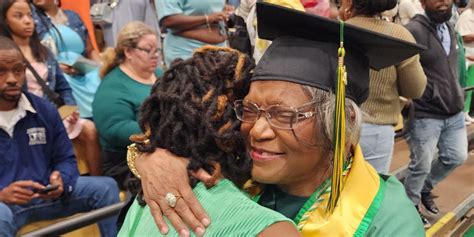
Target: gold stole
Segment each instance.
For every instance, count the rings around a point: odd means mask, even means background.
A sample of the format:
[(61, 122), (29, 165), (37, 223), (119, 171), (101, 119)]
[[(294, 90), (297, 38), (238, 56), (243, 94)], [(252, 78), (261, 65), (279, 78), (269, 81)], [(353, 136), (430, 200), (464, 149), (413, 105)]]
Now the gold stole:
[[(329, 193), (324, 195), (324, 201), (314, 210), (309, 213), (309, 217), (306, 222), (301, 232), (303, 236), (307, 237), (320, 236), (355, 236), (362, 235), (367, 229), (380, 204), (383, 194), (383, 188), (381, 189), (380, 177), (372, 166), (364, 160), (360, 147), (356, 146), (352, 166), (346, 179), (344, 185), (339, 201), (335, 209), (333, 214), (329, 216), (325, 216), (325, 214)], [(377, 196), (377, 201), (376, 205), (372, 205), (373, 201)], [(368, 213), (369, 208), (372, 210)]]

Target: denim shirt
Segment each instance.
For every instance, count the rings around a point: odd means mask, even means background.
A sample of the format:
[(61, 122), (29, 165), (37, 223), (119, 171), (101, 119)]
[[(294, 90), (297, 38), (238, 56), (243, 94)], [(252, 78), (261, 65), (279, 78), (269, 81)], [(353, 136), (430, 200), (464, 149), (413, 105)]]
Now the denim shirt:
[[(75, 31), (79, 35), (83, 42), (85, 48), (89, 37), (88, 32), (86, 27), (83, 23), (79, 15), (72, 11), (68, 10), (63, 10), (68, 19), (68, 22), (67, 26)], [(48, 16), (40, 18), (40, 17), (35, 7), (32, 13), (33, 18), (35, 23), (35, 29), (38, 34), (40, 40), (42, 40), (49, 31), (49, 29), (53, 29), (53, 24), (51, 20)], [(85, 56), (85, 50), (82, 55)], [(65, 40), (67, 39), (62, 39)]]
[[(66, 105), (76, 105), (76, 103), (72, 93), (72, 90), (69, 85), (53, 53), (49, 52), (46, 62), (48, 70), (47, 84), (50, 89), (55, 92), (59, 94), (64, 101)], [(48, 28), (43, 22), (38, 14), (35, 6), (31, 4), (32, 11), (32, 15), (35, 22), (35, 30), (41, 40), (48, 31)], [(44, 17), (43, 19), (51, 24), (52, 27), (52, 23), (48, 17)], [(78, 20), (69, 20), (70, 24), (75, 22)], [(49, 100), (45, 92), (43, 98)], [(76, 14), (76, 18), (80, 20)], [(65, 14), (70, 14), (69, 12)], [(88, 37), (87, 34), (84, 35)]]
[[(59, 64), (54, 57), (53, 53), (49, 53), (46, 62), (47, 67), (48, 71), (47, 77), (47, 81), (46, 83), (51, 90), (60, 95), (66, 105), (76, 105), (76, 103), (72, 93), (72, 89), (64, 76), (62, 69), (59, 66)], [(27, 81), (26, 80), (22, 90), (28, 91)], [(53, 103), (48, 97), (46, 93), (43, 93), (43, 98)]]
[[(47, 58), (47, 62), (46, 62), (48, 69), (47, 86), (53, 91), (59, 94), (64, 101), (66, 105), (76, 105), (76, 103), (72, 93), (72, 90), (64, 75), (62, 70), (59, 66), (59, 64), (52, 53), (50, 53)], [(43, 98), (49, 100), (45, 92)]]

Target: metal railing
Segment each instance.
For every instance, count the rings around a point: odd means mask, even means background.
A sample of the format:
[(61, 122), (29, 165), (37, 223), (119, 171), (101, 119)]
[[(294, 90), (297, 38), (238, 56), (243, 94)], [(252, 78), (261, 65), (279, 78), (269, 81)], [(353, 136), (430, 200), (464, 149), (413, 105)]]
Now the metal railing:
[(82, 214), (76, 217), (71, 218), (54, 224), (22, 235), (26, 237), (41, 236), (58, 236), (81, 228), (89, 225), (94, 224), (99, 221), (118, 214), (124, 205), (125, 207), (126, 202), (121, 202), (116, 204), (115, 204), (95, 210)]

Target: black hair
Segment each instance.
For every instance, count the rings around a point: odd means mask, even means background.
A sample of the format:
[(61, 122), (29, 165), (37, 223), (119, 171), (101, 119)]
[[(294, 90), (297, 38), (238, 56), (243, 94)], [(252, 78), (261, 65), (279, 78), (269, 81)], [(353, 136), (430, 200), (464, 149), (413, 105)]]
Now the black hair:
[(11, 39), (5, 36), (0, 36), (0, 50), (9, 50), (13, 49), (18, 51), (21, 55), (21, 51), (16, 43)]
[(352, 6), (356, 14), (358, 15), (373, 16), (381, 13), (387, 10), (391, 10), (392, 9), (397, 5), (398, 1), (399, 0), (353, 0), (352, 2)]
[[(178, 59), (173, 62), (162, 78), (158, 79), (152, 89), (151, 94), (142, 105), (141, 112), (140, 126), (149, 140), (148, 144), (137, 146), (143, 152), (152, 152), (157, 147), (166, 149), (179, 156), (189, 158), (190, 162), (188, 170), (195, 171), (201, 168), (213, 173), (213, 163), (220, 164), (223, 175), (239, 186), (250, 177), (251, 162), (245, 151), (244, 140), (239, 131), (240, 123), (233, 112), (233, 101), (244, 97), (248, 91), (250, 72), (255, 67), (251, 58), (233, 49), (211, 46), (206, 46), (195, 51), (192, 58), (186, 60)], [(195, 181), (190, 178), (193, 186)]]
[[(7, 23), (7, 19), (6, 19), (8, 11), (14, 3), (18, 2), (18, 0), (1, 0), (0, 9), (0, 15), (1, 13), (0, 22), (0, 35), (5, 36), (11, 39), (13, 39), (11, 31)], [(29, 41), (29, 45), (32, 51), (33, 56), (37, 61), (44, 62), (46, 61), (49, 53), (47, 48), (41, 44), (39, 37), (36, 31), (34, 30), (32, 35)], [(25, 1), (30, 7), (31, 12), (32, 10), (29, 1)]]

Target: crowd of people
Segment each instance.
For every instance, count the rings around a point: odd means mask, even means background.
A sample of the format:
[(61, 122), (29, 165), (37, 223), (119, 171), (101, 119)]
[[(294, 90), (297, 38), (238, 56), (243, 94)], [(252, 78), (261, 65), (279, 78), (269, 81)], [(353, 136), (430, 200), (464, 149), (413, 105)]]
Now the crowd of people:
[[(423, 236), (430, 223), (425, 215), (440, 213), (432, 189), (468, 158), (467, 126), (471, 123), (472, 92), (464, 92), (463, 88), (474, 86), (474, 3), (467, 0), (169, 0), (82, 0), (77, 4), (70, 0), (0, 0), (0, 236), (14, 236), (26, 224), (41, 220), (49, 220), (98, 209), (120, 202), (119, 191), (127, 193), (128, 203), (120, 215), (98, 221), (101, 236), (177, 236), (201, 235), (229, 236)], [(403, 121), (402, 110), (411, 111), (409, 125), (404, 137), (409, 145), (410, 159), (404, 183), (389, 175), (395, 142), (395, 127)], [(86, 174), (79, 174), (77, 159), (83, 159), (87, 166)], [(104, 15), (91, 13), (105, 6)]]

